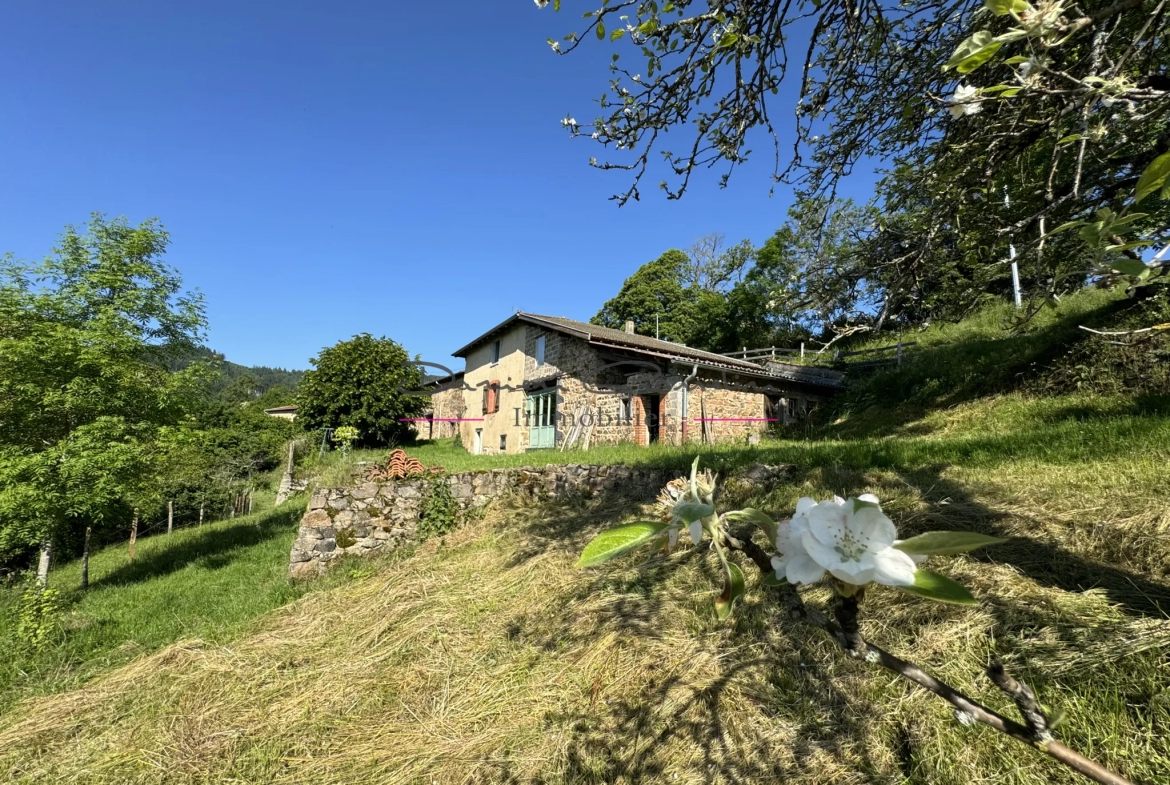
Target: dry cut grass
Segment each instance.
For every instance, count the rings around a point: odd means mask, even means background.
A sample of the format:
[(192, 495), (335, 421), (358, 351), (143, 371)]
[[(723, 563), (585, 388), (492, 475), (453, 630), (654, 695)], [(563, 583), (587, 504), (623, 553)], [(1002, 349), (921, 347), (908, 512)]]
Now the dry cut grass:
[[(539, 783), (937, 783), (941, 785), (1073, 783), (1073, 776), (1042, 755), (983, 728), (962, 728), (941, 701), (874, 667), (848, 660), (819, 632), (782, 620), (768, 591), (755, 590), (727, 624), (713, 619), (714, 561), (698, 549), (633, 557), (591, 572), (572, 568), (580, 547), (599, 528), (638, 514), (613, 500), (577, 499), (555, 505), (495, 510), (487, 518), (357, 581), (313, 593), (267, 616), (251, 633), (229, 646), (184, 641), (95, 680), (81, 690), (25, 702), (0, 720), (0, 771), (16, 782), (107, 783)], [(940, 560), (937, 566), (974, 589), (981, 602), (974, 609), (933, 605), (887, 589), (866, 597), (864, 630), (876, 643), (912, 659), (1000, 711), (1012, 710), (979, 673), (992, 658), (1003, 659), (1051, 705), (1068, 712), (1059, 734), (1067, 743), (1140, 781), (1170, 782), (1170, 623), (1167, 619), (1170, 511), (1159, 493), (1159, 461), (1137, 456), (1109, 469), (1126, 480), (1092, 512), (1083, 512), (1105, 467), (1086, 460), (1049, 467), (1029, 459), (978, 469), (924, 465), (868, 470), (839, 465), (799, 466), (792, 480), (750, 500), (779, 513), (800, 495), (869, 488), (882, 496), (903, 532), (958, 527), (1012, 536), (1012, 542), (977, 555)], [(827, 601), (825, 590), (812, 590), (811, 603)]]

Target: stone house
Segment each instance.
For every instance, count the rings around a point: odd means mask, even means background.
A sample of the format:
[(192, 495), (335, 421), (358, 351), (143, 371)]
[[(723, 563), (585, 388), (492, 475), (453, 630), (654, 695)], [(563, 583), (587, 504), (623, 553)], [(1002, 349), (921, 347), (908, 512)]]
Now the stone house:
[(460, 435), (464, 447), (476, 454), (514, 453), (532, 450), (632, 442), (637, 444), (744, 441), (775, 423), (789, 423), (804, 417), (819, 402), (842, 388), (842, 375), (830, 370), (769, 361), (768, 367), (633, 333), (632, 321), (622, 331), (563, 318), (518, 312), (452, 354), (465, 360), (465, 370), (436, 382), (428, 422), (419, 423), (420, 435)]

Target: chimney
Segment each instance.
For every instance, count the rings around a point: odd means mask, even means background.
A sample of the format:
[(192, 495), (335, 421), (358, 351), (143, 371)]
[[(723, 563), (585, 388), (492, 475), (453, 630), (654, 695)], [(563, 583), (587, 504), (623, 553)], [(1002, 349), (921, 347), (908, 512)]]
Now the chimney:
[(635, 330), (635, 324), (633, 320), (626, 320), (624, 327), (624, 332), (628, 334), (634, 334)]

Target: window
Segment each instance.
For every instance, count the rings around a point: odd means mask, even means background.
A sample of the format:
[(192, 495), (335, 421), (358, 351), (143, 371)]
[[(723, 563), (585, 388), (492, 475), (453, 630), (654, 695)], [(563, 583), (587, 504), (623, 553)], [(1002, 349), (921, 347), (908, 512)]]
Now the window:
[(498, 412), (500, 403), (500, 382), (497, 380), (492, 380), (484, 387), (483, 394), (483, 398), (482, 413), (486, 415)]
[(502, 453), (506, 452), (506, 435), (501, 435), (499, 438), (499, 452)]
[(490, 345), (490, 363), (493, 365), (498, 364), (500, 359), (501, 342), (497, 340)]
[(546, 337), (543, 334), (536, 339), (535, 352), (535, 360), (537, 365), (543, 365), (545, 362), (545, 355)]
[(619, 400), (619, 420), (625, 423), (629, 423), (632, 419), (633, 415), (632, 404), (632, 399), (629, 397), (624, 397)]

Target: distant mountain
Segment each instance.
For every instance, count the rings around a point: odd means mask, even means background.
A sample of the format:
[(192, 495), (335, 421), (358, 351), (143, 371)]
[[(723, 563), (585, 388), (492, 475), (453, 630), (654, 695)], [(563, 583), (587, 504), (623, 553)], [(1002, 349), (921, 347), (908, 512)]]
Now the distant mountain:
[(300, 370), (290, 370), (265, 366), (246, 366), (227, 361), (224, 355), (207, 347), (197, 347), (171, 363), (172, 370), (179, 370), (197, 361), (209, 361), (220, 369), (222, 382), (215, 387), (226, 388), (234, 381), (250, 375), (255, 381), (256, 396), (262, 395), (274, 386), (282, 386), (295, 391), (305, 371)]

